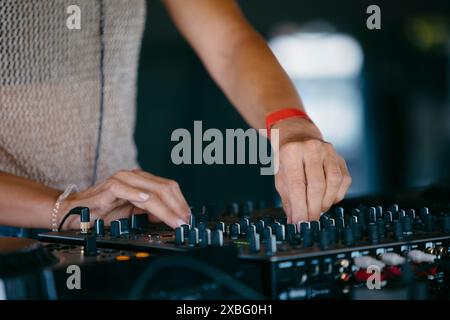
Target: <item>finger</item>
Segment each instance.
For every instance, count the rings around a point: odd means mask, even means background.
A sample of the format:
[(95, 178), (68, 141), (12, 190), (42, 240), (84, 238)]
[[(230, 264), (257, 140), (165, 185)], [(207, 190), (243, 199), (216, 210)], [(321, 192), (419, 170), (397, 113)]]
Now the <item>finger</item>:
[(122, 180), (136, 187), (147, 190), (157, 194), (161, 200), (175, 212), (181, 219), (188, 220), (190, 213), (190, 209), (178, 185), (175, 181), (159, 177), (140, 171), (132, 172), (126, 175), (117, 176), (117, 178)]
[(340, 157), (338, 157), (338, 164), (342, 173), (342, 182), (337, 194), (337, 196), (335, 200), (335, 204), (343, 200), (352, 182), (352, 179), (348, 170), (346, 163), (344, 159)]
[(183, 194), (182, 193), (180, 188), (178, 184), (174, 181), (160, 177), (156, 176), (144, 171), (140, 170), (133, 170), (134, 173), (137, 174), (142, 177), (155, 180), (162, 184), (171, 183), (172, 183), (174, 188), (173, 189), (174, 192), (181, 204), (183, 209), (190, 213), (190, 208)]
[(288, 205), (291, 211), (291, 223), (298, 223), (299, 221), (303, 221), (308, 220), (308, 213), (306, 191), (306, 179), (303, 165), (303, 161), (299, 158), (294, 158), (294, 159), (285, 170), (288, 170), (289, 172), (284, 171), (287, 182), (288, 192), (289, 196)]
[(280, 196), (283, 209), (286, 215), (288, 223), (291, 223), (292, 219), (292, 212), (289, 204), (289, 200), (288, 193), (282, 179), (282, 174), (277, 174), (275, 178), (275, 187)]
[(305, 155), (305, 162), (306, 188), (307, 188), (306, 193), (307, 197), (308, 215), (308, 220), (318, 220), (322, 212), (322, 205), (325, 189), (325, 179), (323, 165), (323, 161), (320, 156), (316, 153), (309, 153)]
[(327, 211), (334, 203), (336, 199), (341, 185), (343, 180), (341, 170), (336, 160), (332, 157), (325, 158), (324, 165), (325, 177), (326, 181), (325, 192), (322, 204), (322, 212)]
[(187, 223), (188, 222), (182, 219), (166, 205), (166, 203), (161, 200), (158, 195), (154, 195), (150, 200), (144, 203), (141, 202), (133, 203), (135, 206), (145, 210), (157, 217), (166, 224), (173, 228), (175, 228)]
[(125, 200), (132, 202), (145, 202), (150, 198), (151, 194), (140, 189), (130, 185), (126, 183), (121, 180), (114, 178), (110, 178), (104, 185), (104, 190), (99, 194), (104, 194), (105, 198), (106, 196), (112, 204), (116, 200), (120, 199)]

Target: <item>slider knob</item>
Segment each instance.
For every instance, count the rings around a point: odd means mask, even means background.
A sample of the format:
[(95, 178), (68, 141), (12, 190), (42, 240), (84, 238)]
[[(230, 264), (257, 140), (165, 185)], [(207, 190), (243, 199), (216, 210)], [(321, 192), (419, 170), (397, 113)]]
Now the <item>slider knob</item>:
[(272, 234), (272, 228), (269, 226), (268, 226), (264, 228), (262, 234), (262, 238), (265, 240), (267, 240), (271, 238)]
[(277, 225), (275, 229), (275, 233), (277, 241), (284, 241), (285, 239), (285, 226), (281, 224), (279, 225)]
[(189, 232), (189, 245), (192, 246), (196, 246), (199, 242), (199, 232), (198, 228), (193, 227)]
[(211, 242), (212, 246), (217, 247), (222, 247), (224, 243), (223, 238), (223, 232), (220, 230), (216, 230), (212, 232)]
[(176, 228), (175, 229), (175, 241), (176, 245), (182, 245), (184, 242), (184, 232), (183, 228), (179, 227), (178, 227)]
[(260, 250), (260, 235), (257, 233), (255, 233), (251, 235), (250, 240), (250, 251), (254, 253), (259, 252)]
[(229, 226), (229, 233), (231, 238), (233, 239), (237, 239), (239, 237), (240, 231), (240, 227), (239, 223), (234, 223)]
[(328, 249), (330, 246), (329, 234), (327, 229), (322, 229), (320, 232), (320, 237), (319, 244), (321, 249), (324, 250)]
[(211, 231), (209, 228), (205, 228), (200, 231), (200, 245), (203, 247), (209, 246), (211, 243)]
[(393, 234), (394, 232), (394, 237), (398, 240), (402, 240), (403, 238), (403, 232), (401, 223), (397, 220), (394, 220), (392, 224)]
[(353, 246), (355, 242), (354, 240), (355, 240), (353, 235), (353, 231), (351, 227), (346, 227), (344, 231), (344, 241), (345, 245), (349, 246)]
[(115, 220), (111, 222), (110, 229), (110, 235), (112, 238), (116, 238), (120, 236), (119, 223), (119, 221), (117, 220)]
[(312, 246), (313, 242), (313, 233), (311, 229), (312, 228), (308, 228), (304, 230), (303, 235), (303, 245), (305, 248), (310, 247)]
[(379, 243), (379, 237), (378, 228), (376, 223), (370, 223), (368, 227), (369, 236), (369, 240), (372, 244), (376, 244)]
[(105, 233), (104, 226), (104, 220), (102, 219), (96, 219), (94, 223), (94, 227), (96, 235), (99, 236), (104, 236), (104, 231)]
[(276, 237), (275, 235), (271, 235), (266, 241), (266, 254), (271, 255), (275, 254), (277, 251), (277, 246)]
[(225, 230), (225, 223), (220, 221), (220, 223), (219, 221), (216, 225), (216, 230), (219, 230), (223, 232), (224, 234)]

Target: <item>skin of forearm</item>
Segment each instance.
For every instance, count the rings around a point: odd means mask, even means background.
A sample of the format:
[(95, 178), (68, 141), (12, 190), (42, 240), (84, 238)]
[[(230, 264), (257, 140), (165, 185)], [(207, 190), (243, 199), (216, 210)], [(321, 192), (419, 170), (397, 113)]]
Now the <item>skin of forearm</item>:
[(5, 173), (0, 172), (0, 225), (20, 227), (31, 228), (50, 228), (51, 222), (51, 212), (57, 198), (61, 192), (55, 189), (50, 188), (36, 182), (20, 177)]
[(241, 32), (234, 40), (230, 41), (232, 45), (225, 49), (229, 52), (221, 55), (223, 57), (227, 57), (223, 63), (221, 68), (212, 72), (213, 76), (226, 94), (228, 98), (250, 125), (256, 128), (265, 128), (265, 119), (268, 113), (283, 108), (298, 108), (304, 110), (303, 105), (298, 93), (292, 82), (279, 63), (262, 37), (256, 32), (249, 27), (248, 30)]

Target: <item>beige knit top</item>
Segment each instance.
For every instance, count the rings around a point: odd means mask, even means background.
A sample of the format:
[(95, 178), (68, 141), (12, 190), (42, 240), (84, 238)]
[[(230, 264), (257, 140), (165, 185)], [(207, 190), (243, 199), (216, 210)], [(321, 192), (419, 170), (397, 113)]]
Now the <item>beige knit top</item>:
[[(89, 186), (94, 180), (99, 181), (119, 170), (137, 167), (134, 134), (137, 67), (142, 34), (145, 23), (145, 0), (0, 0), (0, 171), (25, 177), (62, 190), (72, 182), (83, 188)], [(74, 12), (67, 12), (67, 8), (75, 3), (80, 9), (80, 29), (68, 29), (66, 21)]]

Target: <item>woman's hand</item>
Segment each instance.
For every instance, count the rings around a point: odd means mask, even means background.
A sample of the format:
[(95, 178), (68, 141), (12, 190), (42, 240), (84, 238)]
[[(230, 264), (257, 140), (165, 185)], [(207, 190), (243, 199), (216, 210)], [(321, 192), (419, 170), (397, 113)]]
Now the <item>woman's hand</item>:
[(338, 155), (332, 145), (324, 141), (318, 128), (308, 120), (297, 118), (292, 118), (277, 123), (271, 128), (279, 130), (279, 170), (275, 177), (276, 188), (281, 197), (284, 209), (287, 215), (289, 223), (295, 223), (306, 220), (318, 220), (322, 212), (326, 211), (334, 204), (342, 200), (351, 184), (351, 179), (344, 159)]
[[(131, 171), (123, 170), (118, 172), (113, 176), (100, 183), (83, 191), (71, 195), (63, 201), (60, 210), (61, 219), (63, 214), (78, 206), (90, 207), (91, 221), (101, 218), (105, 220), (105, 224), (109, 225), (112, 220), (130, 216), (136, 210), (148, 212), (152, 221), (161, 221), (174, 228), (189, 222), (190, 209), (177, 183), (172, 180), (156, 176), (140, 170), (133, 170)], [(77, 217), (69, 217), (63, 229), (79, 228)]]

